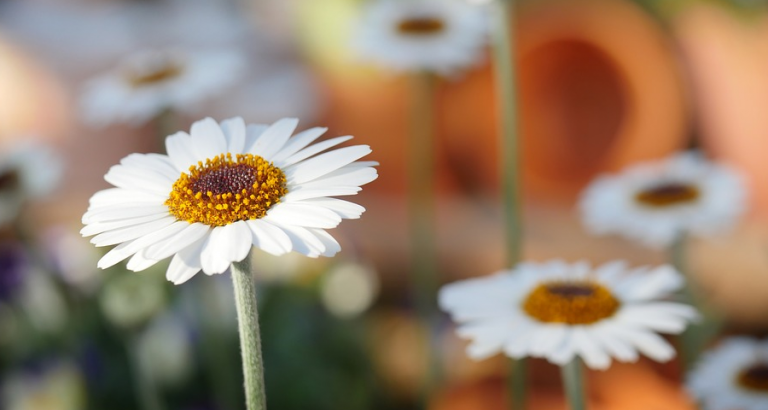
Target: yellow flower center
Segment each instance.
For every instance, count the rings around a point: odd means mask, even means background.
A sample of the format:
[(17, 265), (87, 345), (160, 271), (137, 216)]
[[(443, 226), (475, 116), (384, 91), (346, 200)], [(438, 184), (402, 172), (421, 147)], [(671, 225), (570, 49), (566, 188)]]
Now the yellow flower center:
[(139, 73), (135, 71), (130, 71), (126, 73), (127, 81), (135, 88), (139, 88), (150, 85), (156, 84), (179, 77), (183, 71), (182, 67), (180, 64), (168, 61), (151, 70)]
[(441, 19), (429, 17), (416, 17), (401, 21), (397, 26), (397, 30), (402, 34), (422, 36), (427, 35), (433, 35), (439, 33), (444, 30), (445, 24)]
[(768, 363), (759, 363), (741, 371), (737, 377), (737, 381), (738, 385), (749, 390), (760, 392), (768, 394)]
[(596, 283), (586, 282), (552, 282), (539, 285), (530, 293), (523, 303), (523, 309), (530, 316), (542, 322), (553, 323), (562, 323), (573, 325), (590, 324), (612, 316), (621, 305), (608, 289)]
[(168, 199), (165, 203), (170, 213), (178, 219), (192, 223), (199, 222), (212, 226), (223, 226), (237, 221), (262, 218), (270, 207), (277, 203), (287, 192), (285, 175), (280, 169), (259, 156), (248, 154), (238, 154), (234, 160), (229, 152), (207, 160), (189, 168), (189, 173), (182, 173), (180, 177), (174, 184)]
[(671, 182), (648, 188), (637, 193), (636, 200), (642, 205), (659, 208), (685, 204), (695, 202), (700, 196), (700, 191), (696, 186), (680, 183)]

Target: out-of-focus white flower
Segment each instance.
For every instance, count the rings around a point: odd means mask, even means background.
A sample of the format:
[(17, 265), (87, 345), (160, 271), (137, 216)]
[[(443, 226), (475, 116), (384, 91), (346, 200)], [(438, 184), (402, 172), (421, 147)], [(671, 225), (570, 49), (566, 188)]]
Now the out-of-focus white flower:
[(155, 320), (138, 339), (139, 358), (144, 375), (159, 383), (167, 385), (177, 385), (184, 380), (192, 370), (193, 356), (192, 348), (187, 330), (183, 325), (180, 318), (169, 316), (164, 316)]
[(208, 117), (192, 125), (190, 134), (179, 132), (165, 139), (169, 155), (151, 154), (132, 154), (110, 169), (105, 178), (116, 187), (98, 192), (91, 199), (89, 208), (82, 219), (85, 226), (80, 232), (85, 236), (94, 236), (90, 241), (97, 246), (117, 245), (99, 261), (98, 267), (108, 268), (130, 257), (127, 268), (137, 272), (172, 256), (166, 278), (176, 284), (185, 282), (201, 271), (209, 275), (224, 273), (233, 263), (244, 260), (254, 247), (279, 256), (293, 251), (310, 257), (333, 256), (341, 249), (339, 244), (326, 230), (337, 227), (343, 219), (358, 219), (365, 209), (359, 205), (332, 197), (358, 194), (362, 185), (377, 179), (376, 162), (358, 161), (372, 151), (367, 145), (348, 146), (324, 152), (352, 138), (344, 136), (313, 144), (327, 129), (313, 128), (293, 135), (298, 119), (283, 119), (270, 126), (253, 124), (246, 126), (242, 118), (233, 118), (219, 123)]
[(151, 275), (144, 275), (122, 274), (111, 279), (104, 287), (99, 300), (101, 308), (106, 318), (114, 325), (121, 328), (131, 329), (143, 326), (162, 310), (166, 302), (166, 295), (163, 282)]
[(63, 362), (47, 363), (42, 369), (26, 370), (17, 371), (4, 377), (0, 391), (0, 408), (7, 410), (82, 410), (86, 407), (86, 397), (83, 377), (79, 369), (73, 363), (61, 361)]
[(362, 313), (371, 306), (378, 292), (378, 278), (372, 268), (358, 263), (343, 263), (333, 268), (323, 276), (321, 287), (321, 299), (325, 307), (333, 314), (339, 317), (348, 318), (356, 316)]
[(101, 283), (102, 277), (95, 266), (100, 256), (92, 246), (83, 241), (81, 236), (64, 226), (53, 226), (45, 232), (44, 241), (47, 252), (56, 266), (56, 270), (66, 283), (86, 293), (92, 293)]
[(733, 227), (745, 211), (747, 204), (747, 192), (741, 177), (732, 169), (726, 166), (712, 163), (695, 153), (683, 153), (661, 161), (631, 166), (617, 175), (600, 176), (589, 185), (582, 195), (580, 205), (584, 223), (590, 232), (600, 235), (609, 234), (618, 234), (654, 247), (669, 246), (680, 234), (712, 235)]
[(63, 168), (63, 161), (57, 153), (47, 146), (30, 140), (21, 140), (18, 144), (8, 147), (0, 153), (0, 225), (10, 222), (17, 216), (21, 206), (29, 199), (41, 198), (53, 191), (60, 179)]
[(450, 74), (477, 64), (481, 61), (487, 41), (487, 19), (483, 10), (472, 6), (461, 0), (375, 0), (367, 3), (361, 18), (352, 44), (361, 59), (398, 71), (429, 71), (444, 74)]
[(629, 269), (624, 262), (609, 263), (593, 269), (588, 263), (567, 264), (559, 260), (541, 264), (524, 263), (509, 271), (503, 271), (491, 276), (466, 280), (444, 286), (439, 293), (440, 306), (459, 323), (458, 335), (473, 340), (466, 351), (473, 359), (483, 359), (502, 351), (511, 358), (541, 357), (559, 365), (565, 365), (578, 356), (582, 358), (587, 366), (594, 369), (607, 369), (613, 359), (623, 362), (633, 362), (639, 359), (639, 352), (657, 361), (663, 362), (675, 357), (675, 351), (657, 332), (680, 334), (697, 315), (691, 306), (659, 300), (682, 288), (684, 278), (671, 267)]
[(174, 49), (145, 51), (131, 55), (121, 62), (117, 68), (106, 74), (89, 81), (85, 86), (81, 101), (83, 116), (88, 123), (98, 126), (119, 122), (139, 125), (148, 121), (167, 109), (183, 112), (195, 112), (203, 101), (217, 94), (223, 93), (239, 79), (244, 72), (246, 60), (243, 54), (234, 50), (220, 50), (198, 51)]
[(768, 340), (761, 341), (742, 337), (733, 337), (725, 340), (717, 346), (703, 355), (702, 359), (688, 376), (687, 385), (688, 390), (700, 403), (703, 410), (768, 410)]

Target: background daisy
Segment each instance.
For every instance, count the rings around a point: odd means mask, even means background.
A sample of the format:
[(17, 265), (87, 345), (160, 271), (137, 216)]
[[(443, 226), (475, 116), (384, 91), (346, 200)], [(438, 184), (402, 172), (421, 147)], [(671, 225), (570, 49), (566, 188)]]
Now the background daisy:
[(91, 242), (98, 246), (118, 245), (99, 260), (98, 267), (108, 268), (130, 257), (128, 268), (135, 271), (143, 270), (163, 259), (173, 257), (167, 272), (167, 279), (177, 284), (185, 282), (202, 269), (208, 275), (225, 272), (231, 263), (243, 260), (254, 246), (277, 256), (292, 251), (312, 257), (333, 256), (341, 247), (325, 230), (334, 228), (344, 219), (358, 218), (364, 210), (362, 206), (330, 196), (354, 195), (361, 190), (360, 186), (377, 179), (376, 162), (356, 162), (371, 151), (367, 145), (352, 146), (321, 153), (353, 138), (346, 135), (310, 145), (325, 132), (325, 128), (312, 128), (291, 137), (298, 123), (297, 119), (283, 119), (270, 126), (250, 124), (247, 128), (242, 118), (233, 118), (220, 123), (208, 118), (192, 124), (191, 133), (179, 132), (166, 139), (167, 154), (131, 154), (107, 172), (105, 179), (117, 187), (96, 193), (91, 199), (89, 208), (82, 219), (85, 226), (81, 232), (84, 236), (94, 236)]
[(458, 0), (418, 0), (414, 1), (392, 0), (375, 0), (366, 5), (360, 20), (354, 42), (355, 49), (361, 59), (398, 71), (423, 70), (445, 74), (477, 64), (482, 57), (487, 40), (487, 20), (483, 11)]
[(697, 235), (711, 235), (733, 227), (746, 209), (747, 203), (745, 186), (740, 176), (728, 166), (712, 163), (696, 153), (683, 153), (658, 162), (635, 165), (615, 175), (606, 175), (596, 178), (586, 189), (582, 195), (579, 204), (584, 224), (591, 233), (599, 235), (618, 234), (654, 247), (668, 246), (683, 233), (691, 233)]
[(688, 376), (687, 385), (689, 391), (700, 403), (704, 410), (763, 410), (768, 409), (768, 341), (764, 340), (760, 341), (744, 337), (733, 337), (724, 340), (709, 352), (705, 353), (700, 362)]
[(613, 359), (624, 362), (635, 362), (641, 353), (657, 361), (663, 362), (675, 357), (675, 351), (657, 332), (680, 334), (697, 315), (696, 310), (687, 305), (659, 300), (682, 287), (684, 278), (670, 267), (628, 269), (624, 262), (613, 262), (594, 268), (583, 262), (571, 264), (560, 261), (552, 261), (540, 264), (524, 263), (510, 271), (503, 271), (491, 276), (466, 280), (444, 286), (440, 292), (440, 304), (459, 325), (457, 332), (462, 337), (472, 340), (466, 351), (473, 359), (483, 359), (502, 351), (511, 358), (542, 357), (561, 366), (580, 356), (589, 368), (607, 369)]
[(206, 98), (222, 93), (243, 74), (245, 66), (245, 57), (235, 50), (198, 51), (173, 49), (141, 51), (127, 57), (113, 70), (88, 82), (84, 87), (81, 103), (82, 113), (86, 121), (92, 125), (103, 126), (113, 123), (122, 122), (134, 125), (139, 125), (148, 121), (167, 109), (189, 112), (195, 110)]

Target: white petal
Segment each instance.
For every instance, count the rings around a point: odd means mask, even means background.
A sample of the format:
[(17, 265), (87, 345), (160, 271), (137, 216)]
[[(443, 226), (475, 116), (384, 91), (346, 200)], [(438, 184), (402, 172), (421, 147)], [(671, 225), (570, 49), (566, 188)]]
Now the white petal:
[(342, 196), (355, 195), (363, 189), (359, 187), (350, 187), (334, 187), (310, 189), (304, 189), (300, 188), (289, 191), (283, 198), (283, 202), (294, 202), (308, 199), (335, 196)]
[(185, 282), (191, 278), (201, 270), (200, 255), (204, 244), (208, 236), (203, 236), (187, 247), (175, 254), (170, 264), (166, 273), (166, 278), (173, 283), (177, 285)]
[(171, 161), (179, 172), (188, 172), (190, 166), (195, 166), (199, 160), (196, 155), (192, 147), (191, 137), (185, 132), (178, 132), (168, 137), (167, 136), (165, 143), (167, 151)]
[(281, 223), (314, 228), (335, 228), (341, 221), (341, 217), (334, 212), (326, 208), (311, 205), (300, 202), (289, 202), (287, 203), (281, 203), (268, 210), (264, 219), (270, 222), (276, 221)]
[(327, 257), (332, 257), (341, 250), (340, 244), (329, 233), (322, 229), (312, 228), (308, 228), (308, 231), (315, 235), (323, 244), (325, 247), (325, 251), (320, 255)]
[(611, 361), (610, 356), (604, 351), (599, 343), (593, 340), (593, 338), (585, 328), (581, 326), (575, 326), (573, 329), (572, 336), (577, 350), (585, 363), (589, 368), (603, 370), (609, 368)]
[(600, 340), (602, 345), (610, 355), (623, 362), (634, 362), (639, 359), (639, 355), (633, 346), (615, 332), (614, 332), (610, 323), (604, 322), (595, 326), (591, 329), (595, 334), (596, 339)]
[(192, 223), (183, 230), (175, 235), (148, 247), (145, 251), (147, 257), (160, 260), (164, 259), (186, 248), (207, 234), (210, 230), (210, 226), (200, 223)]
[(140, 205), (134, 206), (130, 204), (118, 205), (98, 208), (87, 211), (82, 218), (82, 223), (87, 224), (97, 222), (106, 222), (125, 219), (142, 217), (151, 215), (160, 214), (168, 215), (168, 208), (164, 205)]
[(81, 229), (80, 234), (85, 237), (90, 236), (104, 232), (135, 225), (139, 225), (143, 223), (154, 221), (166, 217), (168, 213), (159, 213), (161, 214), (156, 214), (133, 218), (123, 219), (109, 222), (95, 223), (90, 224)]
[(273, 156), (283, 147), (295, 130), (298, 124), (298, 119), (294, 118), (285, 118), (276, 122), (264, 131), (262, 135), (258, 139), (252, 148), (252, 152), (260, 156), (268, 161), (273, 161)]
[(337, 137), (326, 140), (308, 147), (292, 155), (276, 164), (282, 168), (288, 167), (312, 156), (354, 138), (351, 136), (343, 136), (341, 137)]
[(249, 251), (252, 246), (251, 232), (247, 225), (243, 220), (227, 225), (213, 228), (204, 246), (200, 257), (203, 270), (207, 275), (224, 273), (232, 263), (241, 261), (247, 256)]
[(227, 149), (226, 140), (219, 124), (211, 118), (207, 118), (193, 123), (190, 134), (192, 139), (192, 146), (195, 151), (197, 160), (202, 161), (215, 157), (226, 152)]
[(349, 169), (345, 168), (335, 171), (315, 180), (305, 182), (301, 185), (303, 188), (310, 189), (339, 186), (353, 186), (358, 187), (374, 181), (378, 176), (376, 168), (355, 168)]
[(246, 126), (244, 120), (240, 117), (236, 117), (222, 121), (220, 125), (227, 142), (227, 152), (235, 154), (244, 152), (246, 137)]
[(246, 128), (246, 139), (243, 151), (245, 153), (254, 153), (254, 147), (258, 140), (260, 139), (264, 132), (268, 127), (267, 125), (255, 124), (249, 124)]
[(104, 177), (105, 180), (117, 187), (134, 190), (144, 191), (158, 195), (168, 194), (171, 190), (174, 180), (153, 171), (137, 168), (121, 165), (116, 165), (111, 167), (107, 174)]
[(119, 188), (110, 188), (96, 192), (90, 199), (88, 204), (92, 207), (97, 207), (130, 203), (157, 204), (162, 204), (168, 197), (168, 193), (163, 194), (155, 193), (151, 193), (144, 191)]
[(277, 256), (290, 252), (293, 247), (291, 239), (284, 231), (264, 220), (258, 219), (245, 222), (251, 230), (253, 235), (253, 245), (264, 251)]
[(326, 132), (328, 128), (315, 127), (298, 133), (288, 141), (282, 149), (274, 155), (272, 160), (276, 163), (280, 163), (285, 159), (294, 154), (308, 145)]
[(622, 299), (628, 301), (637, 301), (655, 299), (673, 293), (682, 287), (684, 283), (683, 277), (673, 268), (667, 265), (663, 265), (654, 269), (643, 276), (641, 280), (634, 281), (631, 285), (620, 284), (617, 288), (617, 292)]
[(130, 167), (147, 169), (162, 175), (171, 180), (176, 180), (179, 176), (179, 172), (167, 156), (158, 154), (138, 154), (134, 153), (127, 156), (120, 161), (121, 164)]
[(311, 257), (317, 257), (321, 255), (326, 251), (325, 246), (317, 237), (306, 229), (301, 227), (271, 221), (269, 222), (283, 230), (291, 240), (293, 247), (293, 251)]
[(127, 269), (136, 272), (144, 270), (154, 265), (159, 262), (159, 260), (151, 259), (147, 258), (144, 254), (144, 250), (142, 250), (133, 255), (133, 257), (127, 262)]
[(570, 332), (566, 325), (556, 324), (551, 324), (553, 325), (542, 326), (540, 330), (539, 328), (533, 338), (530, 351), (532, 356), (537, 357), (546, 357), (551, 352), (555, 351), (564, 341)]
[(176, 222), (175, 217), (170, 216), (160, 219), (102, 233), (92, 238), (90, 242), (99, 247), (113, 245), (123, 242), (130, 241), (137, 238), (162, 229)]
[(140, 250), (166, 238), (174, 235), (184, 229), (189, 223), (181, 221), (146, 235), (129, 242), (121, 243), (106, 254), (98, 261), (97, 266), (102, 269), (113, 266), (132, 255)]
[(639, 330), (630, 328), (621, 328), (619, 334), (634, 345), (635, 345), (640, 352), (652, 359), (661, 362), (667, 362), (675, 356), (675, 349), (661, 337), (655, 333), (648, 331)]
[(327, 208), (337, 213), (342, 219), (358, 219), (366, 209), (358, 204), (343, 200), (334, 198), (314, 198), (301, 202)]
[(361, 145), (357, 146), (346, 147), (325, 153), (307, 160), (285, 171), (286, 177), (294, 183), (298, 184), (315, 179), (334, 171), (369, 154), (372, 150), (366, 145)]

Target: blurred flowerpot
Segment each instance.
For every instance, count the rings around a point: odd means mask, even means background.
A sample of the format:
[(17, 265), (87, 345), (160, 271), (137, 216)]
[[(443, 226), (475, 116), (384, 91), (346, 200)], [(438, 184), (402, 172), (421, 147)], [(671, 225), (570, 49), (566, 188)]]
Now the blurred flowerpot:
[(704, 145), (712, 155), (723, 161), (732, 163), (747, 174), (756, 210), (764, 213), (768, 208), (768, 164), (765, 160), (765, 153), (768, 148), (768, 122), (765, 117), (768, 104), (768, 17), (765, 11), (748, 16), (706, 3), (698, 3), (695, 7), (688, 9), (677, 17), (674, 23), (674, 30), (687, 62), (696, 94), (698, 128)]
[(38, 140), (52, 141), (60, 137), (66, 130), (69, 111), (64, 90), (54, 77), (39, 64), (25, 55), (13, 45), (0, 38), (0, 108), (0, 146), (11, 144), (15, 138), (33, 136)]
[[(518, 22), (517, 56), (524, 176), (528, 192), (548, 197), (571, 198), (597, 173), (620, 168), (635, 161), (663, 156), (685, 145), (688, 122), (688, 105), (677, 59), (661, 28), (641, 9), (629, 1), (592, 0), (575, 2), (555, 1), (526, 2), (515, 16)], [(495, 189), (497, 170), (496, 108), (493, 103), (492, 72), (489, 68), (469, 77), (464, 83), (446, 84), (441, 97), (443, 103), (441, 136), (447, 140), (454, 165), (458, 165), (466, 180), (475, 181), (491, 189)]]
[[(674, 410), (691, 410), (695, 408), (692, 402), (688, 399), (680, 386), (656, 374), (648, 363), (642, 362), (638, 364), (615, 364), (606, 371), (589, 371), (586, 385), (588, 389), (588, 409), (600, 409), (645, 410), (659, 408)], [(431, 403), (430, 410), (501, 410), (508, 409), (506, 383), (501, 379), (491, 379), (483, 381), (451, 387), (437, 394)], [(559, 374), (553, 366), (547, 365), (541, 375), (530, 374), (527, 408), (541, 410), (559, 410), (565, 408), (565, 400), (559, 380)], [(538, 368), (544, 367), (544, 363), (533, 362)]]

